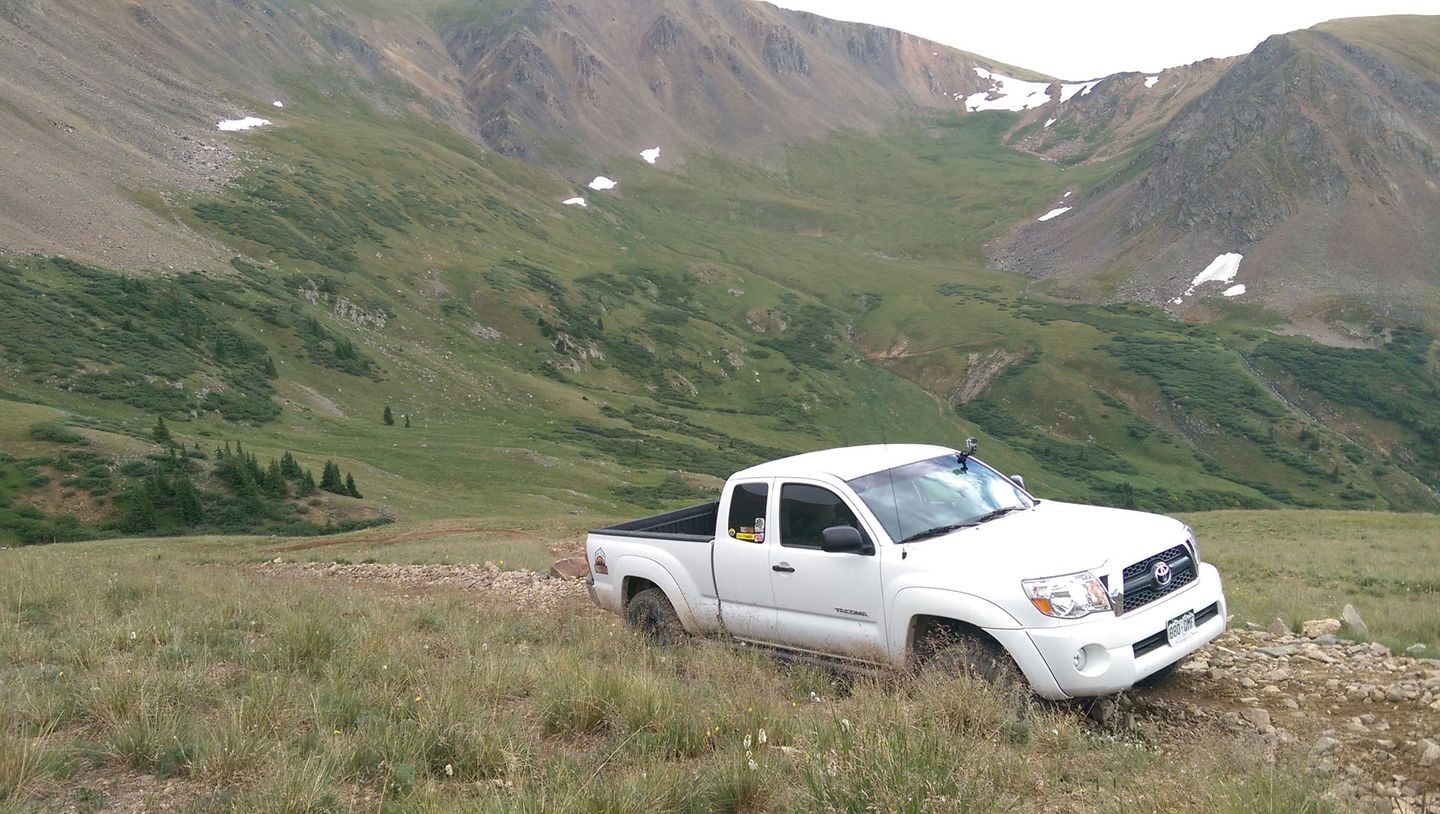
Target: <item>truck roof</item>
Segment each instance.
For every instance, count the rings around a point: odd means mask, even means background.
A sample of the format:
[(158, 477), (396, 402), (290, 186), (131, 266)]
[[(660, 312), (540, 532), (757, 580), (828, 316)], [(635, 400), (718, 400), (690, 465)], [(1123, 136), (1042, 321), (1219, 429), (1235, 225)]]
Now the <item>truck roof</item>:
[(761, 478), (802, 476), (819, 473), (828, 474), (846, 481), (879, 471), (956, 452), (952, 447), (921, 444), (885, 444), (843, 447), (810, 452), (763, 463), (737, 472), (731, 478)]

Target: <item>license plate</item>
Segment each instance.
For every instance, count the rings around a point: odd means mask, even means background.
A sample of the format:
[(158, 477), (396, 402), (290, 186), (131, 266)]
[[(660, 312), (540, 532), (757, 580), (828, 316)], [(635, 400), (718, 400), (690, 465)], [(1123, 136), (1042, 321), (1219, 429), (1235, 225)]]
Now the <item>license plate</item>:
[(1189, 611), (1167, 623), (1167, 637), (1169, 645), (1173, 646), (1183, 641), (1195, 633), (1195, 611)]

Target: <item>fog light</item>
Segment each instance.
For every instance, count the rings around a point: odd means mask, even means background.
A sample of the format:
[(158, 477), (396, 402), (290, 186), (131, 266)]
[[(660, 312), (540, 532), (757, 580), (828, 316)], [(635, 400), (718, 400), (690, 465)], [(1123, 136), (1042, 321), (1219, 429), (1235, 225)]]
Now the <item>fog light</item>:
[(1088, 661), (1088, 657), (1087, 650), (1083, 648), (1081, 650), (1077, 651), (1072, 660), (1075, 668), (1078, 671), (1083, 671), (1085, 668)]

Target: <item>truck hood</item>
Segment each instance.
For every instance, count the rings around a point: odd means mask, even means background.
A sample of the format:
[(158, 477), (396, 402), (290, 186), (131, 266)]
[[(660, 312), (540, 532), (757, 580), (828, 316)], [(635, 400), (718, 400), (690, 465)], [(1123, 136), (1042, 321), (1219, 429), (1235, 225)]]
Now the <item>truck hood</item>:
[(1029, 510), (1008, 515), (971, 529), (962, 529), (943, 536), (906, 545), (908, 565), (952, 576), (963, 584), (969, 574), (981, 575), (991, 585), (996, 577), (1020, 579), (1044, 577), (1089, 570), (1099, 575), (1114, 572), (1185, 541), (1185, 525), (1172, 518), (1149, 513), (1044, 500)]

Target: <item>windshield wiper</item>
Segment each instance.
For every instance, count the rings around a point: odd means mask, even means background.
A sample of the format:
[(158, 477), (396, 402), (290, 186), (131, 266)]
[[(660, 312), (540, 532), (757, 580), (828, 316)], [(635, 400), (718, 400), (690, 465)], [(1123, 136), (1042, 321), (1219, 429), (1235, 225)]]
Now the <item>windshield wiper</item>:
[(902, 544), (941, 535), (953, 531), (965, 528), (970, 528), (979, 524), (975, 521), (968, 521), (964, 522), (935, 527), (907, 536), (898, 542)]
[(1026, 507), (1020, 506), (1010, 506), (997, 509), (979, 517), (970, 522), (978, 525), (979, 524), (993, 520), (1006, 515), (1010, 513), (1023, 510)]

